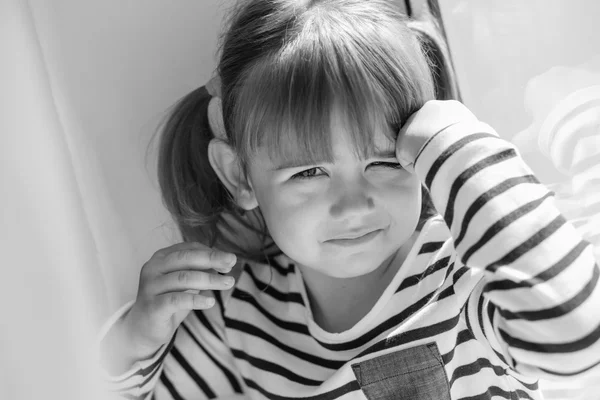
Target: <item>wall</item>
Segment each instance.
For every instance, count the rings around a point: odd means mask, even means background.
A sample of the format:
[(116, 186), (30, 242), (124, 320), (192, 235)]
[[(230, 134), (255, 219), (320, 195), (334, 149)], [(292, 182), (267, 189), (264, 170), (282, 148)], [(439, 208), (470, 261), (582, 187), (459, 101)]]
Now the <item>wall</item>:
[(98, 2), (83, 2), (72, 0), (32, 0), (31, 4), (59, 115), (72, 152), (78, 182), (86, 207), (86, 214), (98, 247), (97, 251), (104, 278), (103, 287), (107, 294), (106, 304), (99, 313), (104, 316), (135, 296), (139, 270), (155, 251), (172, 243), (177, 237), (169, 217), (161, 203), (155, 176), (153, 152), (145, 159), (148, 143), (165, 111), (181, 97), (209, 79), (215, 66), (215, 54), (218, 30), (228, 3), (216, 0), (166, 2), (162, 1), (126, 2), (113, 0)]

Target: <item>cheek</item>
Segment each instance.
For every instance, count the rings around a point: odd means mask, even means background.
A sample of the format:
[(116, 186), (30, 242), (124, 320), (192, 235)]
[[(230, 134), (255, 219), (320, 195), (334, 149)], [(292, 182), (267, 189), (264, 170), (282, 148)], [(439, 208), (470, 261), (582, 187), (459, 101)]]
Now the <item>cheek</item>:
[[(271, 236), (280, 249), (290, 256), (300, 250), (304, 253), (299, 256), (308, 257), (314, 247), (319, 234), (323, 227), (323, 222), (329, 219), (330, 200), (324, 196), (315, 195), (314, 191), (285, 190), (266, 186), (255, 192), (258, 202)], [(421, 190), (420, 181), (415, 177), (382, 181), (373, 185), (377, 212), (382, 219), (385, 214), (392, 226), (391, 234), (401, 239), (416, 227), (420, 215), (421, 201)]]
[(309, 205), (305, 202), (300, 202), (297, 195), (278, 190), (265, 191), (257, 195), (258, 203), (272, 238), (283, 251), (287, 242), (298, 242), (314, 235), (316, 227), (316, 222), (320, 219), (317, 214), (315, 207)]
[(385, 203), (385, 207), (398, 223), (409, 224), (419, 219), (421, 206), (421, 184), (417, 177), (411, 177), (411, 178), (395, 184), (391, 184), (382, 189), (382, 197)]

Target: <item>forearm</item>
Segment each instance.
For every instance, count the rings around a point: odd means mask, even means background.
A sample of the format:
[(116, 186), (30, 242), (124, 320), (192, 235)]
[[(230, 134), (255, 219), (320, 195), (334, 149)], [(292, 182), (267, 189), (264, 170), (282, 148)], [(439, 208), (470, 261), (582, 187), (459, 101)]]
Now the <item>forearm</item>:
[(169, 344), (164, 345), (157, 349), (146, 349), (138, 345), (127, 327), (125, 316), (133, 303), (128, 303), (111, 317), (102, 328), (97, 342), (98, 350), (98, 359), (103, 375), (103, 379), (107, 390), (112, 393), (120, 394), (141, 399), (151, 393), (160, 372), (164, 358), (172, 346), (174, 337)]
[(599, 273), (591, 248), (557, 209), (551, 192), (539, 182), (511, 144), (499, 138), (492, 128), (476, 120), (455, 123), (438, 133), (423, 147), (414, 165), (415, 172), (430, 190), (432, 200), (449, 227), (462, 262), (470, 267), (484, 269), (488, 283), (482, 293), (494, 304), (486, 312), (493, 314), (492, 326), (507, 354), (521, 364), (521, 370), (536, 373), (543, 369), (558, 373), (570, 373), (586, 368), (600, 361), (600, 314), (596, 311), (600, 301), (600, 287), (597, 283)]
[(119, 376), (132, 369), (135, 363), (142, 360), (146, 360), (151, 358), (157, 353), (158, 349), (144, 349), (136, 345), (134, 338), (132, 338), (127, 328), (125, 319), (121, 318), (114, 324), (100, 343), (100, 358), (101, 366), (110, 376)]

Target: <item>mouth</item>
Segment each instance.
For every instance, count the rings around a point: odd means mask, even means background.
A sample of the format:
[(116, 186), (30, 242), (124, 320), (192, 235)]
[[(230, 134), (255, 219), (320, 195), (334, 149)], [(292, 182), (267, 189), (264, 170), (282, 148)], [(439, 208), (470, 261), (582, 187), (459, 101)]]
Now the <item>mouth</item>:
[(377, 237), (382, 231), (380, 228), (376, 230), (360, 234), (350, 234), (345, 237), (339, 237), (334, 239), (328, 240), (325, 243), (344, 247), (355, 246), (368, 243)]

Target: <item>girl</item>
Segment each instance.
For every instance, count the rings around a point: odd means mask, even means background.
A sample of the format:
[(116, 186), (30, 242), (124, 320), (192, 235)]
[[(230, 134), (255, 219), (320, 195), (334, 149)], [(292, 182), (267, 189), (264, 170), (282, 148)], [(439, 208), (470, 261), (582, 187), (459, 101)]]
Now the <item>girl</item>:
[[(185, 242), (158, 251), (142, 268), (137, 299), (116, 312), (101, 333), (103, 355), (111, 390), (125, 398), (182, 399), (223, 398), (238, 395), (254, 399), (434, 399), (541, 398), (537, 378), (564, 379), (588, 373), (600, 362), (599, 274), (590, 246), (558, 212), (551, 193), (535, 178), (513, 147), (456, 101), (434, 101), (434, 82), (420, 43), (392, 1), (378, 0), (244, 0), (235, 10), (223, 43), (218, 70), (221, 80), (209, 84), (212, 100), (203, 87), (189, 95), (175, 109), (163, 132), (159, 176), (165, 202), (180, 226)], [(430, 196), (437, 214), (423, 205)]]

